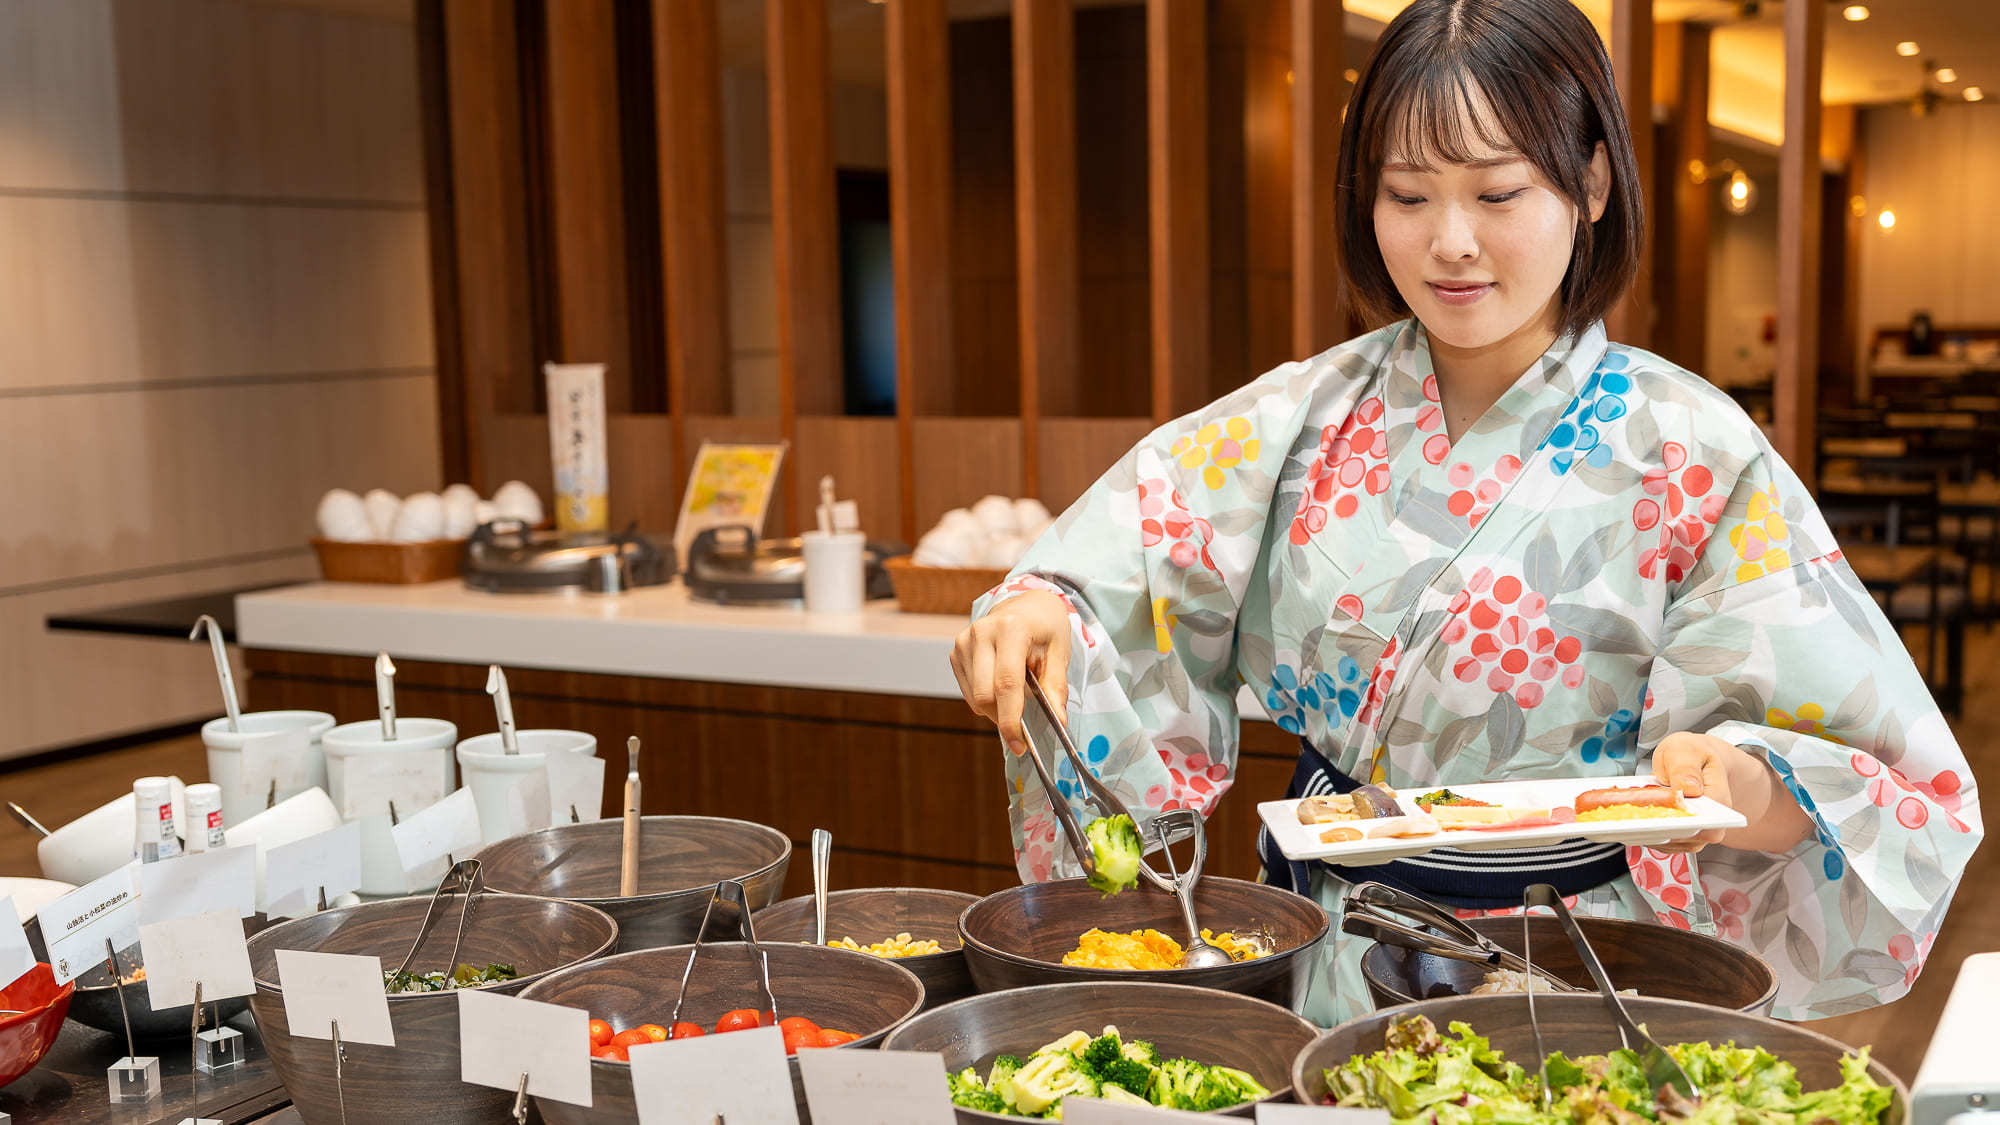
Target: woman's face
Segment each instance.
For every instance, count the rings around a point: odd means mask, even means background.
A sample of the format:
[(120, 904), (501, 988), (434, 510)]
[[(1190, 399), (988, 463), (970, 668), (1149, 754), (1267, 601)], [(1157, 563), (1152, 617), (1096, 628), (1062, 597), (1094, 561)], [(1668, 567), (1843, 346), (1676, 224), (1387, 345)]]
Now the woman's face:
[[(1406, 304), (1434, 339), (1458, 349), (1486, 349), (1525, 331), (1553, 335), (1560, 308), (1560, 289), (1570, 262), (1579, 208), (1518, 152), (1495, 148), (1478, 137), (1500, 135), (1489, 121), (1482, 131), (1466, 121), (1460, 134), (1468, 139), (1468, 162), (1455, 164), (1424, 153), (1390, 152), (1381, 171), (1373, 211), (1375, 234), (1390, 277)], [(1592, 221), (1602, 214), (1608, 189), (1608, 160), (1600, 143), (1591, 163)]]

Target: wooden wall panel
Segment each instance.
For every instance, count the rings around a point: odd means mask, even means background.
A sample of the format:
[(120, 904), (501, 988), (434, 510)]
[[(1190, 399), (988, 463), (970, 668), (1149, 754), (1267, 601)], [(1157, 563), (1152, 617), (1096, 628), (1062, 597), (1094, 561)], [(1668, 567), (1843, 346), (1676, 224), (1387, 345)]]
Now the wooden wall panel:
[(1109, 418), (1063, 419), (1048, 418), (1041, 421), (1044, 459), (1042, 489), (1038, 496), (1050, 510), (1059, 514), (1102, 476), (1119, 458), (1155, 427), (1151, 418)]
[(838, 497), (858, 502), (862, 528), (872, 537), (914, 542), (914, 537), (903, 531), (906, 524), (902, 503), (911, 483), (903, 479), (897, 419), (832, 416), (802, 416), (798, 420), (793, 452), (797, 484), (793, 494), (802, 530), (815, 526), (819, 478), (829, 473), (836, 478)]
[(998, 416), (1020, 411), (1022, 378), (1014, 154), (1014, 99), (992, 95), (1011, 82), (1010, 20), (954, 21), (950, 27), (952, 126), (951, 290), (953, 351), (952, 377), (917, 382), (915, 415)]
[(842, 399), (838, 228), (829, 106), (831, 98), (826, 0), (768, 0), (766, 8), (767, 70), (769, 84), (773, 219), (776, 252), (781, 414), (838, 414)]
[(1291, 6), (1292, 84), (1292, 140), (1293, 350), (1297, 358), (1313, 355), (1345, 339), (1333, 198), (1345, 88), (1342, 76), (1343, 10), (1340, 0), (1293, 0)]
[(1777, 199), (1779, 217), (1777, 338), (1774, 407), (1777, 449), (1810, 486), (1815, 478), (1814, 418), (1816, 411), (1819, 339), (1822, 182), (1820, 165), (1821, 87), (1825, 32), (1824, 4), (1787, 4), (1784, 14), (1784, 134), (1788, 143), (1781, 147)]
[(1658, 24), (1655, 57), (1655, 100), (1667, 104), (1669, 117), (1656, 158), (1653, 291), (1656, 313), (1652, 346), (1661, 355), (1691, 370), (1703, 370), (1706, 355), (1710, 218), (1718, 182), (1696, 183), (1689, 170), (1695, 160), (1706, 166), (1710, 156), (1708, 119), (1711, 32), (1707, 26), (1685, 21)]
[(1198, 407), (1208, 399), (1208, 373), (1211, 367), (1209, 205), (1207, 128), (1208, 62), (1207, 9), (1203, 0), (1148, 0), (1146, 10), (1151, 269), (1150, 305), (1153, 343), (1151, 401), (1153, 419), (1159, 423)]
[(913, 462), (920, 467), (914, 492), (916, 507), (915, 525), (920, 533), (930, 528), (946, 510), (970, 505), (985, 495), (1035, 496), (1034, 488), (1024, 483), (1021, 465), (1021, 421), (1013, 418), (917, 418), (913, 426)]
[(1061, 385), (1045, 386), (1040, 406), (1044, 416), (1125, 417), (1149, 413), (1154, 350), (1149, 285), (1152, 269), (1148, 210), (1147, 23), (1143, 6), (1079, 9), (1075, 14), (1077, 309), (1076, 370)]
[(910, 454), (920, 387), (950, 383), (954, 366), (951, 232), (953, 172), (950, 28), (945, 0), (905, 0), (888, 8), (886, 53), (892, 235), (895, 283), (897, 429), (900, 535), (912, 544), (921, 530), (915, 526), (914, 467)]
[(1078, 312), (1079, 302), (1074, 18), (1070, 0), (1014, 0), (1012, 19), (1015, 165), (1020, 298), (1022, 471), (1031, 493), (1039, 488), (1036, 420), (1043, 414), (1066, 414), (1078, 374)]
[[(1621, 100), (1627, 116), (1646, 215), (1646, 225), (1649, 236), (1654, 224), (1653, 175), (1654, 134), (1652, 125), (1654, 36), (1653, 0), (1612, 0), (1610, 48)], [(1622, 300), (1607, 313), (1606, 326), (1611, 339), (1640, 348), (1651, 347), (1653, 319), (1652, 282), (1652, 244), (1649, 239), (1642, 244), (1640, 273)]]
[(557, 312), (558, 339), (554, 342), (553, 359), (607, 364), (606, 401), (612, 413), (631, 410), (633, 377), (619, 104), (615, 0), (546, 0), (546, 120), (549, 221), (553, 246), (553, 296)]
[(661, 228), (665, 276), (669, 412), (675, 417), (676, 462), (685, 436), (681, 420), (689, 413), (722, 414), (730, 412), (728, 285), (724, 241), (726, 226), (723, 197), (723, 139), (719, 37), (715, 4), (656, 0), (652, 5), (656, 83)]

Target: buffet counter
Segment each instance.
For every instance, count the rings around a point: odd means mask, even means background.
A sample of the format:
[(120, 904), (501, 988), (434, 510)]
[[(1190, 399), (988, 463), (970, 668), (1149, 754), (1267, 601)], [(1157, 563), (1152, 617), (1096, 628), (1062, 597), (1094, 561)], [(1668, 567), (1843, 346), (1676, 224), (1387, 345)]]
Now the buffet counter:
[[(322, 709), (345, 721), (374, 715), (373, 655), (384, 650), (395, 656), (401, 713), (449, 719), (465, 737), (494, 730), (494, 709), (483, 688), (488, 663), (506, 667), (520, 725), (590, 731), (616, 765), (624, 736), (637, 733), (651, 752), (642, 756), (647, 812), (737, 816), (777, 826), (802, 846), (816, 826), (836, 833), (836, 884), (932, 886), (984, 893), (1017, 884), (1006, 824), (1007, 797), (992, 728), (965, 708), (947, 658), (962, 617), (902, 613), (885, 600), (852, 615), (814, 617), (794, 608), (713, 606), (693, 601), (679, 583), (619, 595), (497, 595), (470, 591), (455, 581), (412, 586), (317, 583), (242, 595), (238, 600), (239, 636), (251, 674), (247, 703), (253, 709)], [(1237, 783), (1253, 794), (1282, 793), (1296, 756), (1296, 740), (1267, 722), (1246, 722)], [(1248, 879), (1256, 873), (1254, 801), (1224, 801), (1212, 822), (1212, 871)], [(614, 813), (621, 772), (608, 770), (605, 811)], [(808, 865), (797, 864), (787, 893), (803, 892)], [(1246, 697), (1246, 715), (1262, 718)]]

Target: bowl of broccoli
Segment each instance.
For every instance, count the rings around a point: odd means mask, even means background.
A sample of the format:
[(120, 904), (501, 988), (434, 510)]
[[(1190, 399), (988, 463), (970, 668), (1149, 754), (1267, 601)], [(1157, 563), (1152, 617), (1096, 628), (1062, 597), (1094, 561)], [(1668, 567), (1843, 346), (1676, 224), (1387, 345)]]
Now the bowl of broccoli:
[(882, 1044), (884, 1050), (936, 1051), (943, 1055), (958, 1120), (965, 1123), (1027, 1117), (1060, 1118), (1065, 1098), (1081, 1097), (1248, 1118), (1258, 1102), (1288, 1100), (1291, 1061), (1314, 1037), (1318, 1029), (1288, 1010), (1266, 1001), (1182, 985), (1140, 981), (1046, 985), (971, 997), (922, 1014), (892, 1032)]

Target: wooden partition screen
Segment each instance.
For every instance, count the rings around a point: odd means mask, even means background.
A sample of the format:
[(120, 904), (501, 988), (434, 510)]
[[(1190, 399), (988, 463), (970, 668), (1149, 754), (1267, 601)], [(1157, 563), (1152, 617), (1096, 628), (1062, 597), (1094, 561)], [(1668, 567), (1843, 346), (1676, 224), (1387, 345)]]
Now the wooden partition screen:
[[(550, 488), (541, 364), (553, 360), (608, 364), (612, 520), (667, 531), (701, 440), (788, 440), (788, 473), (769, 528), (795, 531), (827, 472), (862, 503), (870, 532), (911, 541), (945, 510), (994, 491), (1066, 505), (1141, 435), (1274, 365), (1339, 338), (1328, 185), (1346, 90), (1340, 3), (1275, 0), (1140, 0), (1113, 6), (1044, 0), (973, 5), (917, 0), (420, 0), (443, 435), (449, 476), (488, 490), (513, 477)], [(893, 283), (893, 414), (856, 406), (845, 295), (850, 173), (883, 182)]]

